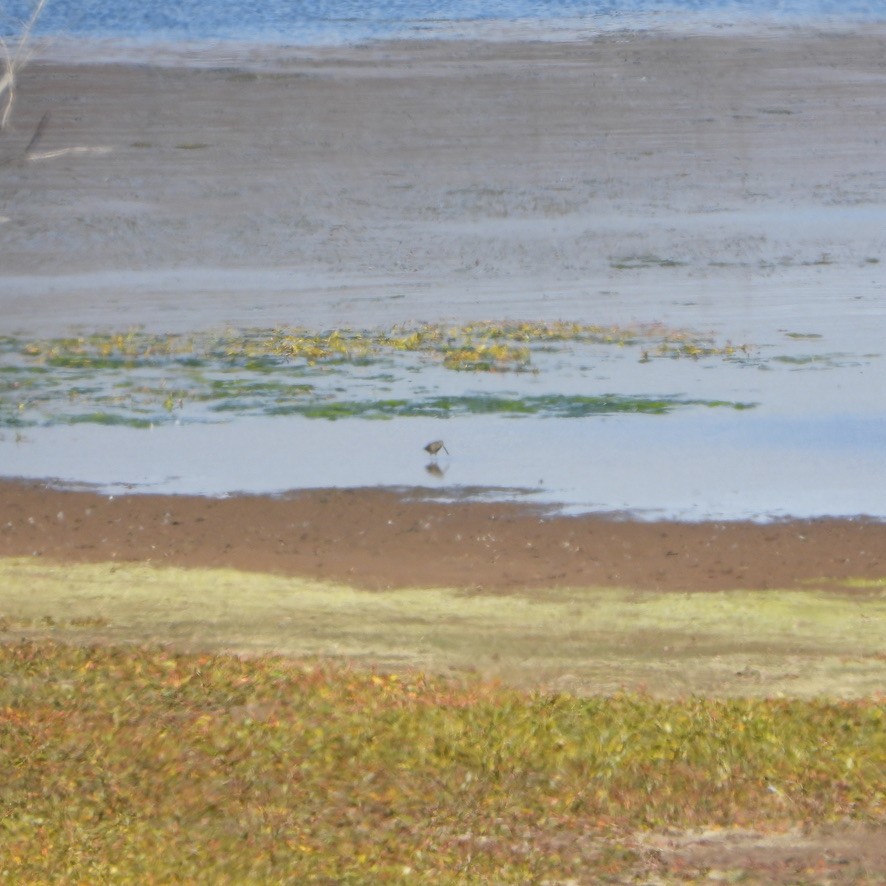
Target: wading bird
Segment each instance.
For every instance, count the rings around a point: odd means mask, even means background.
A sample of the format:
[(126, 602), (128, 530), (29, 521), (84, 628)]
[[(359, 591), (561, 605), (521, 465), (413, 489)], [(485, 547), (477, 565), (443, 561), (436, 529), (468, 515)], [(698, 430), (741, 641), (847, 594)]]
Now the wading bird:
[(449, 454), (442, 440), (436, 440), (427, 444), (424, 448), (431, 456), (436, 456), (441, 449), (448, 454)]

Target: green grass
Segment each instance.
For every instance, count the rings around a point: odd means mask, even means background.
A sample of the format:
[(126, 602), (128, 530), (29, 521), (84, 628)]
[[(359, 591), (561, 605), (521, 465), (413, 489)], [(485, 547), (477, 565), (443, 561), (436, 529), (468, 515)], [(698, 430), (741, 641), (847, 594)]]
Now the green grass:
[[(649, 863), (633, 836), (639, 832), (702, 827), (774, 829), (849, 820), (883, 823), (886, 722), (883, 706), (872, 701), (657, 699), (636, 694), (582, 699), (563, 694), (525, 694), (484, 683), (382, 673), (265, 656), (247, 661), (230, 655), (174, 654), (164, 649), (65, 646), (49, 642), (0, 644), (0, 728), (3, 763), (0, 873), (11, 882), (434, 883), (648, 882)], [(674, 869), (674, 882), (704, 872)]]

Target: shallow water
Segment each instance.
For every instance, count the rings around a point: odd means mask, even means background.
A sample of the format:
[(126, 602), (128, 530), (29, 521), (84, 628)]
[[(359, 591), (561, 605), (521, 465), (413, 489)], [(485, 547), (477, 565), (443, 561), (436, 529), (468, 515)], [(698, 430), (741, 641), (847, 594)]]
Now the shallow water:
[[(162, 385), (135, 407), (102, 391), (70, 397), (69, 388), (83, 390), (84, 370), (40, 365), (35, 387), (2, 433), (0, 452), (5, 474), (92, 485), (112, 493), (131, 491), (210, 494), (272, 493), (301, 488), (379, 486), (424, 489), (442, 497), (514, 498), (548, 505), (563, 512), (625, 513), (640, 518), (725, 519), (867, 515), (886, 519), (886, 411), (882, 404), (882, 355), (860, 351), (856, 324), (816, 324), (808, 317), (805, 324), (731, 356), (644, 358), (644, 344), (561, 343), (532, 354), (532, 372), (460, 372), (447, 369), (427, 354), (404, 360), (384, 356), (367, 364), (303, 365), (304, 375), (288, 360), (260, 373), (263, 381), (293, 374), (315, 386), (308, 394), (285, 394), (283, 411), (274, 393), (236, 390), (208, 403), (195, 383), (181, 405), (163, 405), (163, 391), (177, 391), (176, 374), (193, 370), (173, 362), (146, 369), (107, 370), (113, 379), (134, 376), (145, 393), (152, 373)], [(458, 397), (484, 402), (501, 395), (519, 402), (603, 393), (631, 398), (664, 398), (665, 407), (645, 413), (610, 405), (580, 417), (560, 417), (544, 405), (537, 414), (465, 415)], [(333, 420), (288, 414), (305, 396), (325, 416), (331, 405), (385, 402), (447, 402), (445, 409), (419, 410), (413, 417), (372, 420), (356, 417)], [(249, 381), (243, 368), (200, 365), (201, 377), (223, 378), (229, 371), (239, 386)], [(430, 439), (443, 439), (449, 452), (430, 459), (422, 448)], [(98, 415), (147, 424), (148, 428), (108, 426)], [(15, 347), (7, 355), (4, 365), (30, 365)], [(24, 391), (19, 381), (2, 396), (7, 406)], [(94, 386), (102, 373), (93, 367), (85, 373)]]
[[(87, 426), (46, 428), (27, 432), (17, 444), (7, 435), (0, 448), (7, 473), (91, 485), (113, 494), (134, 491), (225, 495), (237, 492), (276, 493), (288, 489), (377, 486), (423, 489), (444, 498), (512, 499), (544, 504), (565, 513), (620, 513), (645, 519), (672, 518), (687, 520), (870, 515), (886, 519), (886, 477), (882, 456), (886, 442), (886, 418), (785, 418), (747, 412), (728, 416), (700, 411), (687, 416), (616, 416), (593, 420), (518, 420), (498, 418), (415, 419), (385, 422), (350, 420), (327, 422), (300, 418), (239, 420), (226, 425), (159, 426), (149, 430)], [(450, 452), (431, 460), (421, 447), (442, 433)]]
[[(303, 297), (291, 289), (291, 275), (241, 271), (243, 288), (264, 280), (248, 298), (237, 296), (236, 273), (220, 271), (218, 292), (210, 284), (213, 272), (176, 275), (176, 283), (130, 273), (129, 298), (137, 297), (140, 278), (152, 293), (168, 285), (168, 303), (155, 296), (139, 300), (138, 314), (146, 329), (190, 331), (221, 315), (245, 328), (281, 315), (299, 315), (316, 330), (333, 329), (356, 314), (383, 326), (419, 312), (468, 322), (509, 310), (539, 317), (588, 315), (598, 322), (624, 323), (641, 316), (711, 334), (716, 342), (748, 346), (731, 358), (643, 359), (644, 344), (575, 346), (533, 353), (532, 372), (455, 372), (430, 359), (413, 366), (384, 356), (382, 364), (308, 369), (302, 377), (285, 361), (271, 378), (315, 384), (318, 397), (353, 403), (401, 397), (421, 402), (437, 396), (514, 397), (612, 395), (678, 400), (666, 415), (620, 414), (611, 410), (582, 417), (464, 415), (456, 409), (442, 417), (312, 419), (297, 415), (268, 417), (274, 402), (259, 399), (216, 413), (196, 398), (170, 410), (163, 408), (162, 391), (181, 386), (167, 369), (155, 373), (161, 386), (148, 399), (147, 429), (63, 422), (63, 417), (89, 411), (69, 399), (63, 384), (44, 406), (22, 411), (23, 426), (0, 429), (2, 474), (92, 485), (113, 494), (130, 491), (209, 494), (274, 493), (301, 488), (385, 486), (422, 489), (445, 498), (472, 497), (526, 500), (567, 512), (625, 513), (638, 518), (733, 519), (866, 515), (886, 519), (886, 408), (884, 362), (886, 313), (879, 265), (861, 265), (853, 271), (844, 266), (782, 269), (770, 279), (718, 270), (714, 284), (691, 270), (644, 268), (620, 272), (618, 289), (594, 296), (549, 288), (543, 301), (525, 280), (525, 298), (497, 287), (484, 294), (467, 288), (461, 303), (453, 291), (443, 305), (421, 286), (402, 298), (385, 287), (331, 287), (330, 298)], [(55, 283), (72, 294), (72, 314), (33, 318), (30, 341), (72, 330), (106, 329), (113, 315), (94, 276), (88, 289), (96, 303), (96, 326), (91, 325), (84, 281)], [(444, 439), (450, 454), (429, 459), (422, 447), (431, 439)], [(686, 400), (752, 404), (748, 409), (679, 405)], [(12, 407), (20, 392), (8, 390), (0, 399)], [(109, 283), (119, 292), (120, 274), (110, 274)], [(69, 386), (85, 381), (75, 370)], [(173, 297), (178, 285), (190, 297)], [(120, 321), (133, 311), (123, 303)]]
[[(311, 45), (348, 44), (372, 39), (413, 38), (509, 38), (527, 36), (527, 27), (539, 33), (571, 39), (578, 35), (623, 28), (724, 26), (745, 22), (792, 24), (884, 20), (883, 4), (874, 0), (679, 0), (419, 0), (309, 0), (297, 3), (274, 1), (248, 4), (240, 0), (156, 0), (148, 4), (136, 1), (110, 3), (99, 0), (52, 0), (45, 8), (34, 32), (38, 36), (67, 36), (97, 40), (129, 40), (134, 45), (163, 41), (241, 41)], [(26, 20), (34, 4), (28, 0), (9, 0), (0, 19), (0, 34), (15, 34), (17, 22)]]

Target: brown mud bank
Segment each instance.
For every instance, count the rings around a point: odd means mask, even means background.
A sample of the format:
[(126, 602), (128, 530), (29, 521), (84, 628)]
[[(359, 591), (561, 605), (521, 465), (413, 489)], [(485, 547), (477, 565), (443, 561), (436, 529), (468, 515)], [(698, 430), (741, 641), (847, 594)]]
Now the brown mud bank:
[(378, 489), (304, 491), (277, 497), (243, 496), (219, 499), (156, 495), (109, 496), (85, 491), (60, 490), (39, 482), (3, 481), (0, 485), (0, 557), (37, 556), (61, 562), (135, 562), (184, 567), (222, 567), (342, 582), (358, 588), (447, 587), (506, 592), (510, 589), (581, 586), (614, 587), (664, 591), (696, 591), (812, 587), (833, 589), (882, 580), (886, 574), (886, 524), (873, 521), (820, 519), (769, 523), (717, 522), (706, 523), (638, 522), (589, 516), (552, 518), (540, 510), (509, 504), (443, 502)]

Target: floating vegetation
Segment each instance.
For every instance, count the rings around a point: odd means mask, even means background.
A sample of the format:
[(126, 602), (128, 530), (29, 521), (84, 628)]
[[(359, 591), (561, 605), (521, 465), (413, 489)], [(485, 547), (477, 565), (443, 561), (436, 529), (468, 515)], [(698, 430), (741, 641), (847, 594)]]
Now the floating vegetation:
[(682, 261), (670, 258), (663, 258), (653, 254), (644, 254), (642, 255), (632, 255), (617, 259), (613, 259), (610, 263), (611, 268), (617, 270), (633, 270), (653, 267), (658, 268), (670, 268), (683, 267), (686, 263)]
[(795, 369), (827, 369), (845, 366), (861, 365), (859, 358), (846, 354), (836, 353), (820, 354), (776, 355), (769, 358), (771, 362), (785, 365)]
[(142, 428), (150, 427), (152, 423), (149, 419), (141, 419), (134, 417), (105, 412), (92, 412), (66, 416), (62, 422), (66, 424), (97, 424), (109, 426), (124, 426)]
[(528, 368), (530, 361), (530, 353), (528, 347), (517, 347), (502, 343), (492, 343), (454, 349), (445, 353), (443, 364), (446, 368), (462, 371), (504, 371), (511, 370), (518, 371)]
[(750, 348), (715, 342), (714, 337), (659, 325), (604, 326), (563, 322), (483, 322), (457, 325), (417, 324), (377, 330), (340, 329), (316, 331), (295, 327), (225, 331), (221, 333), (161, 335), (135, 330), (36, 340), (0, 337), (0, 427), (91, 422), (141, 427), (171, 421), (216, 421), (238, 415), (302, 415), (311, 418), (433, 416), (496, 414), (574, 417), (622, 412), (663, 413), (679, 406), (727, 406), (744, 409), (751, 404), (687, 399), (679, 395), (599, 394), (588, 381), (588, 393), (503, 394), (499, 391), (466, 392), (452, 387), (445, 370), (491, 378), (499, 374), (566, 377), (584, 379), (592, 365), (612, 357), (612, 349), (634, 349), (641, 364), (658, 359), (714, 359), (748, 363)]
[[(460, 395), (411, 400), (398, 399), (367, 401), (334, 401), (326, 403), (292, 403), (274, 410), (272, 414), (300, 415), (311, 418), (333, 419), (351, 417), (371, 418), (424, 417), (444, 418), (469, 415), (543, 416), (550, 418), (575, 418), (623, 413), (642, 414), (664, 414), (682, 406), (726, 407), (740, 409), (752, 408), (755, 404), (725, 401), (680, 399), (675, 397), (651, 398), (636, 396), (575, 396), (557, 395), (514, 397), (490, 395)], [(229, 408), (223, 404), (219, 409)]]
[(194, 365), (213, 359), (254, 369), (272, 369), (283, 361), (308, 363), (352, 361), (406, 353), (420, 353), (435, 356), (451, 368), (461, 369), (460, 357), (483, 371), (508, 371), (529, 369), (534, 346), (548, 344), (643, 346), (648, 352), (663, 356), (715, 356), (730, 358), (750, 353), (748, 345), (717, 344), (712, 336), (656, 324), (602, 326), (564, 322), (534, 322), (500, 323), (483, 322), (449, 326), (438, 324), (395, 326), (387, 330), (338, 329), (318, 332), (296, 327), (273, 329), (233, 330), (218, 334), (158, 335), (136, 330), (28, 342), (11, 337), (0, 338), (0, 355), (8, 359), (10, 353), (33, 358), (36, 364), (56, 367), (97, 368), (130, 367), (165, 364), (171, 360)]

